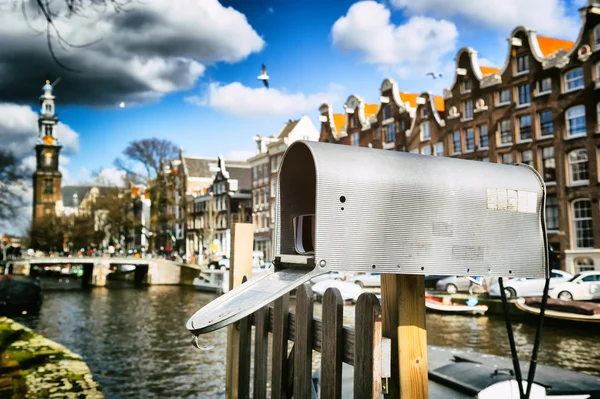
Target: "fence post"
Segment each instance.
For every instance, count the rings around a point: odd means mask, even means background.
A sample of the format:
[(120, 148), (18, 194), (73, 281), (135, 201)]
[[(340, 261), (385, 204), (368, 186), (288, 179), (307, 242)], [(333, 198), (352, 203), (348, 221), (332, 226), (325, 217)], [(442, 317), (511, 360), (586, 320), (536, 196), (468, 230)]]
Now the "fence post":
[(312, 398), (312, 354), (313, 336), (312, 332), (313, 314), (313, 294), (312, 290), (308, 284), (303, 284), (297, 288), (296, 301), (296, 328), (294, 361), (293, 398)]
[(380, 304), (375, 295), (368, 293), (362, 293), (358, 299), (355, 310), (355, 330), (354, 353), (354, 398), (359, 399), (368, 398), (379, 399), (381, 395), (382, 336), (381, 322), (382, 318)]
[(289, 367), (288, 362), (288, 330), (289, 308), (289, 293), (275, 300), (273, 312), (272, 361), (271, 396), (274, 399), (286, 399), (288, 395), (286, 395), (287, 379)]
[[(241, 284), (244, 276), (250, 276), (252, 272), (253, 227), (253, 224), (239, 223), (234, 223), (232, 230), (231, 260), (230, 262), (229, 287), (232, 289)], [(240, 349), (239, 345), (240, 335), (235, 323), (228, 327), (226, 369), (226, 397), (229, 399), (238, 399), (239, 376), (238, 373), (239, 369)]]
[(382, 300), (384, 335), (391, 339), (392, 353), (398, 353), (398, 357), (392, 356), (391, 373), (392, 377), (388, 381), (387, 389), (389, 393), (386, 397), (391, 399), (404, 398), (428, 399), (428, 377), (427, 344), (425, 317), (425, 302), (424, 275), (384, 275), (382, 279)]
[(342, 381), (343, 330), (343, 299), (338, 289), (334, 288), (328, 288), (323, 296), (322, 305), (322, 332), (321, 355), (321, 398), (341, 399)]

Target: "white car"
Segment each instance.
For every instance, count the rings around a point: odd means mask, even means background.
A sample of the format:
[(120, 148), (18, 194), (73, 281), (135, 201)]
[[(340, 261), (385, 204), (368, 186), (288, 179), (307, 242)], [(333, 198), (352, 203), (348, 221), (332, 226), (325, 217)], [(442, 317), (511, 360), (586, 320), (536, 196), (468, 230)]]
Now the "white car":
[(344, 275), (339, 272), (330, 272), (318, 276), (311, 279), (310, 282), (313, 284), (320, 283), (318, 282), (329, 280), (344, 280), (346, 279)]
[(558, 284), (551, 288), (548, 295), (552, 298), (557, 298), (563, 300), (595, 300), (600, 299), (600, 271), (586, 271), (574, 276), (570, 281)]
[[(504, 282), (505, 291), (507, 298), (538, 296), (543, 295), (543, 291), (545, 284), (545, 279), (535, 278), (513, 278)], [(550, 288), (551, 288), (558, 284), (568, 281), (573, 278), (573, 275), (561, 270), (551, 270)], [(496, 282), (489, 287), (489, 295), (492, 297), (497, 297), (501, 296), (499, 284)]]
[(329, 279), (316, 283), (312, 288), (314, 294), (317, 300), (321, 300), (325, 293), (328, 288), (337, 288), (339, 291), (345, 303), (346, 302), (355, 302), (362, 293), (364, 292), (363, 289), (355, 284), (349, 282)]
[(380, 273), (365, 273), (367, 274), (362, 274), (351, 278), (350, 281), (356, 284), (362, 288), (369, 287), (381, 287), (381, 278)]

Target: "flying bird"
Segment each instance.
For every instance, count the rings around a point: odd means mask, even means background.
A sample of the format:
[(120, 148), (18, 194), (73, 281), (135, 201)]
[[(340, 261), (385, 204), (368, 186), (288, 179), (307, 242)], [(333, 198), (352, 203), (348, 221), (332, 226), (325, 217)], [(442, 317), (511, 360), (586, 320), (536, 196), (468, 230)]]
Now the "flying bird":
[(267, 74), (267, 70), (265, 64), (262, 64), (261, 73), (262, 74), (258, 76), (258, 79), (263, 81), (263, 85), (264, 84), (266, 88), (269, 88), (269, 82), (268, 84), (269, 77)]
[(443, 76), (442, 73), (438, 73), (430, 72), (426, 74), (426, 76), (431, 75), (432, 78), (434, 79), (441, 78)]

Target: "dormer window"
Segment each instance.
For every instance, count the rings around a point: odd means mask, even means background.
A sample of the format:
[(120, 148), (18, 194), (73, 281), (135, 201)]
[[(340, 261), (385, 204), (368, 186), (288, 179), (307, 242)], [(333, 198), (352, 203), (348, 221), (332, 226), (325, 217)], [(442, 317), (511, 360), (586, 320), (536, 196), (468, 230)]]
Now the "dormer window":
[(516, 63), (516, 73), (514, 74), (524, 74), (528, 72), (529, 70), (529, 57), (528, 53), (523, 55), (517, 56)]
[(593, 47), (594, 51), (600, 49), (600, 25), (598, 25), (594, 28), (593, 35)]
[(357, 126), (356, 119), (355, 117), (351, 117), (350, 120), (350, 128), (355, 128)]
[(461, 85), (461, 93), (470, 93), (472, 88), (472, 84), (470, 79), (464, 79)]
[(473, 118), (473, 103), (471, 99), (467, 100), (462, 103), (462, 108), (463, 120), (469, 120)]
[(426, 119), (428, 116), (428, 109), (425, 107), (424, 106), (421, 110), (421, 117), (422, 119)]

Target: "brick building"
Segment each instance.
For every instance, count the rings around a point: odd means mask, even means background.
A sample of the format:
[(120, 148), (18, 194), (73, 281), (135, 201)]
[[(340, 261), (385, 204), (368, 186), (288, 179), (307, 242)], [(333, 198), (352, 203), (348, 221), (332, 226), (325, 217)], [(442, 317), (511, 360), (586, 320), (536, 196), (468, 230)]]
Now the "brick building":
[[(523, 26), (515, 28), (509, 38), (505, 65), (500, 69), (479, 66), (477, 51), (470, 48), (462, 48), (456, 55), (456, 70), (452, 86), (444, 91), (443, 99), (428, 93), (417, 95), (413, 103), (406, 93), (401, 93), (391, 79), (384, 80), (380, 90), (380, 105), (366, 125), (359, 110), (367, 109), (358, 96), (351, 96), (345, 106), (346, 114), (334, 114), (329, 104), (321, 106), (321, 141), (399, 150), (429, 155), (448, 156), (481, 161), (528, 164), (536, 169), (546, 182), (547, 190), (546, 218), (550, 245), (559, 255), (560, 266), (572, 273), (593, 269), (600, 270), (600, 176), (599, 172), (600, 118), (600, 2), (591, 0), (581, 9), (582, 23), (580, 34), (575, 42), (541, 36)], [(385, 127), (394, 125), (394, 146), (388, 130), (386, 138)], [(360, 127), (356, 129), (354, 120), (358, 119)]]

